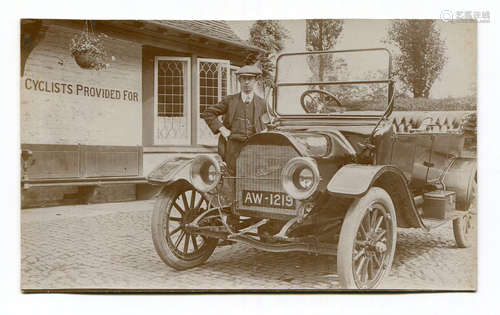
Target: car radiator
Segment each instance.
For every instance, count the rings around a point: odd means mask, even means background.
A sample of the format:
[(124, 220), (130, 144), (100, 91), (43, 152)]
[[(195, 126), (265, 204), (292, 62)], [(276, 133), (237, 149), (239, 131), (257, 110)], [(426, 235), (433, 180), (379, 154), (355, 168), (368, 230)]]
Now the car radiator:
[(239, 215), (283, 220), (287, 220), (297, 215), (297, 202), (285, 193), (282, 187), (280, 178), (282, 169), (289, 160), (299, 155), (293, 147), (289, 145), (261, 144), (251, 144), (242, 148), (236, 163), (236, 184), (235, 195), (236, 203), (234, 208), (234, 212)]

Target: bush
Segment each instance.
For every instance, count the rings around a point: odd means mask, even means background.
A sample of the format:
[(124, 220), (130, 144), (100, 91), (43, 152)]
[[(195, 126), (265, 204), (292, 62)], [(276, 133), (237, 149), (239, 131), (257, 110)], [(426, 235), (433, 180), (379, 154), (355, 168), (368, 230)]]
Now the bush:
[[(409, 98), (395, 97), (394, 106), (394, 111), (475, 111), (477, 106), (477, 99), (472, 96), (467, 96), (469, 97), (436, 99), (416, 98)], [(375, 110), (381, 111), (385, 109), (387, 105), (387, 97), (373, 97), (371, 98), (367, 98), (360, 100), (356, 100), (355, 98), (349, 99), (344, 99), (340, 98), (342, 104), (349, 107), (350, 110), (364, 110), (368, 111)]]

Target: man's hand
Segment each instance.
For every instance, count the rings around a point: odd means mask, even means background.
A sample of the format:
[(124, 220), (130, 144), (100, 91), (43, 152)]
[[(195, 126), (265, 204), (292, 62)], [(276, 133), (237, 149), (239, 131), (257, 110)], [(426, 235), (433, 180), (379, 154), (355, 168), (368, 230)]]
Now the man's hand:
[(219, 127), (219, 131), (224, 138), (225, 138), (227, 142), (230, 135), (231, 135), (231, 131), (225, 127), (224, 126), (220, 128)]

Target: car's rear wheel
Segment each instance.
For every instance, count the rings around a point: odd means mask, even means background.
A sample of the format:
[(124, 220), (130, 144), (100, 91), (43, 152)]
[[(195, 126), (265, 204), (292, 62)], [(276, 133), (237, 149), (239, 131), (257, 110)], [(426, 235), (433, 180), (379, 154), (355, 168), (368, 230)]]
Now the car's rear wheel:
[(453, 228), (454, 236), (456, 241), (457, 247), (462, 248), (466, 248), (472, 246), (475, 239), (477, 224), (477, 184), (475, 180), (471, 184), (471, 188), (470, 205), (468, 210), (460, 217), (454, 220), (453, 221)]
[(337, 268), (342, 288), (353, 289), (371, 289), (376, 288), (390, 271), (395, 251), (397, 234), (396, 214), (392, 200), (386, 191), (377, 187), (372, 187), (365, 196), (353, 202), (346, 214), (341, 228), (337, 256)]
[(219, 240), (207, 237), (188, 233), (185, 228), (186, 224), (190, 223), (202, 212), (207, 209), (208, 203), (203, 196), (190, 185), (184, 182), (180, 182), (165, 189), (155, 204), (151, 222), (153, 243), (156, 250), (161, 259), (168, 265), (178, 270), (182, 270), (195, 267), (201, 264), (207, 260), (213, 252)]

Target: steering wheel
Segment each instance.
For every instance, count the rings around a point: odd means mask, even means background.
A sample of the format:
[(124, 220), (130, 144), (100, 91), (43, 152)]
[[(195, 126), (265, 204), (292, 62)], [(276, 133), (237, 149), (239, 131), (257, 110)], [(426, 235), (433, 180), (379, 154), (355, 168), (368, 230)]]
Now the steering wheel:
[(304, 110), (308, 113), (322, 113), (339, 112), (343, 112), (344, 110), (343, 106), (337, 98), (329, 92), (324, 90), (316, 89), (310, 89), (303, 92), (300, 98), (300, 103)]

